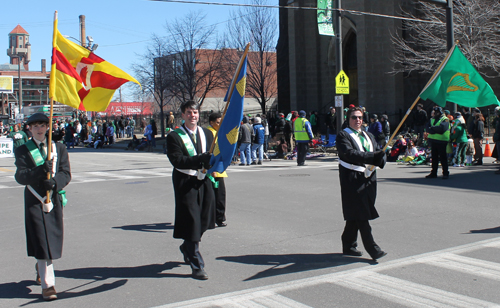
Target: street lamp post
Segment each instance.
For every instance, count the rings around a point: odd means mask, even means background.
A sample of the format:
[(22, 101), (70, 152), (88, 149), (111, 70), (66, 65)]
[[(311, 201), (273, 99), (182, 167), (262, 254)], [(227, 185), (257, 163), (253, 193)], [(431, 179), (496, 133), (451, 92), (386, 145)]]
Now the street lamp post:
[[(447, 49), (448, 53), (453, 47), (454, 43), (454, 33), (453, 10), (453, 0), (420, 0), (422, 1), (431, 3), (442, 6), (446, 8), (446, 22), (447, 44)], [(453, 112), (456, 113), (457, 111), (457, 105), (453, 103)]]

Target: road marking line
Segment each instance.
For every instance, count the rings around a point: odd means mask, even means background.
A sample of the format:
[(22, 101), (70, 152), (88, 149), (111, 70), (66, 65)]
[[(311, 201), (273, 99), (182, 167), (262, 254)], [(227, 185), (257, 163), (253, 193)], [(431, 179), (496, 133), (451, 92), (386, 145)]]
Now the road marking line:
[(485, 277), (494, 280), (500, 281), (500, 264), (488, 261), (467, 257), (449, 253), (444, 254), (440, 254), (433, 257), (423, 258), (416, 261), (418, 262), (465, 273)]
[(129, 175), (125, 175), (120, 172), (119, 174), (114, 172), (102, 172), (95, 171), (91, 172), (87, 172), (87, 174), (92, 175), (98, 176), (115, 178), (120, 179), (138, 179), (143, 178), (142, 176), (134, 175), (135, 176)]
[(221, 294), (169, 304), (155, 307), (158, 308), (185, 307), (209, 307), (220, 306), (219, 303), (235, 297), (252, 294), (258, 292), (267, 291), (277, 293), (313, 286), (324, 283), (334, 283), (342, 279), (346, 280), (351, 276), (356, 276), (356, 273), (364, 271), (377, 272), (384, 271), (399, 267), (417, 263), (421, 260), (427, 258), (431, 258), (437, 255), (448, 253), (455, 253), (468, 252), (481, 249), (493, 245), (500, 244), (500, 237), (490, 239), (427, 253), (390, 261), (375, 265), (369, 265), (362, 267), (339, 272), (291, 281), (288, 281), (272, 285), (268, 285), (249, 289)]
[(339, 285), (383, 299), (401, 304), (408, 307), (462, 307), (466, 308), (479, 307), (492, 307), (497, 306), (497, 304), (466, 296), (442, 290), (424, 285), (369, 271), (362, 271), (357, 273), (351, 278), (346, 278), (334, 283)]
[(14, 170), (9, 169), (0, 167), (0, 171), (5, 172), (14, 172)]

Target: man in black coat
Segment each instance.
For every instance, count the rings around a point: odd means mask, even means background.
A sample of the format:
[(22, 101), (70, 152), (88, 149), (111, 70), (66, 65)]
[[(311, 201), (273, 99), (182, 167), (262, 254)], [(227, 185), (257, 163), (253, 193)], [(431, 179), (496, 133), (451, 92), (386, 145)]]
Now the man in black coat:
[[(63, 239), (63, 198), (60, 193), (71, 180), (71, 175), (69, 159), (65, 146), (61, 143), (51, 143), (51, 158), (47, 159), (48, 152), (46, 135), (49, 128), (49, 118), (42, 113), (38, 113), (31, 116), (27, 122), (33, 138), (15, 150), (15, 163), (17, 168), (15, 178), (19, 184), (26, 185), (25, 192), (25, 224), (28, 256), (34, 256), (37, 260), (37, 283), (42, 285), (42, 295), (44, 300), (53, 300), (58, 298), (54, 287), (55, 279), (52, 260), (61, 258)], [(51, 194), (51, 203), (44, 202), (48, 190)], [(46, 177), (50, 171), (50, 180)]]
[(361, 256), (362, 252), (356, 249), (357, 245), (357, 233), (360, 232), (364, 247), (373, 260), (379, 259), (387, 254), (374, 242), (369, 221), (379, 217), (374, 205), (377, 192), (377, 184), (375, 167), (384, 168), (386, 160), (385, 153), (379, 149), (378, 145), (373, 135), (362, 130), (363, 119), (363, 110), (359, 107), (355, 107), (348, 110), (347, 115), (349, 126), (340, 132), (337, 137), (337, 145), (339, 160), (339, 172), (343, 213), (346, 224), (342, 235), (343, 255)]
[(213, 140), (213, 134), (208, 129), (197, 126), (199, 118), (198, 104), (193, 101), (187, 101), (181, 105), (182, 118), (185, 122), (180, 128), (168, 134), (166, 143), (168, 157), (174, 169), (172, 173), (172, 179), (175, 197), (175, 209), (174, 238), (185, 239), (180, 248), (185, 262), (192, 267), (192, 278), (204, 280), (209, 278), (204, 269), (204, 262), (199, 249), (199, 243), (203, 234), (206, 230), (215, 228), (215, 197), (212, 183), (209, 178), (204, 176), (202, 169), (209, 170), (211, 154), (207, 152), (210, 148)]

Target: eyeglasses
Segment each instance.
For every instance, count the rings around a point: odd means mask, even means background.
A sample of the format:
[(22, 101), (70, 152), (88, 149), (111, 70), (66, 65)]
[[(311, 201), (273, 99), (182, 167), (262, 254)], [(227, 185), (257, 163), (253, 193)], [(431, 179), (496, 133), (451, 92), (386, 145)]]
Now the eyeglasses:
[(353, 120), (358, 120), (356, 119), (362, 120), (363, 117), (361, 116), (355, 116), (353, 115), (349, 117)]

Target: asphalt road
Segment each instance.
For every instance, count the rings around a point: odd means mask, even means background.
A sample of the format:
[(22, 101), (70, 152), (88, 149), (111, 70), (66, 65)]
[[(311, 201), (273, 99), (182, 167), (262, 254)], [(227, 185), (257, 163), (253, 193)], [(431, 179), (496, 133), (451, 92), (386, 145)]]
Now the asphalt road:
[(63, 258), (54, 262), (59, 300), (49, 303), (40, 300), (40, 286), (35, 285), (34, 259), (26, 257), (23, 204), (23, 188), (14, 181), (14, 158), (0, 159), (0, 192), (1, 196), (0, 239), (2, 247), (0, 257), (0, 307), (185, 307), (486, 307), (500, 304), (500, 234), (499, 176), (492, 173), (497, 167), (487, 158), (484, 166), (451, 169), (450, 180), (424, 179), (430, 168), (423, 166), (413, 167), (390, 164), (378, 173), (379, 189), (377, 208), (381, 217), (371, 223), (376, 242), (389, 254), (377, 264), (366, 257), (345, 257), (341, 255), (340, 237), (344, 224), (341, 211), (337, 161), (335, 156), (309, 161), (307, 167), (297, 167), (295, 162), (281, 160), (265, 161), (263, 166), (230, 167), (226, 184), (228, 194), (227, 227), (208, 231), (200, 244), (210, 280), (198, 281), (190, 277), (191, 270), (182, 260), (178, 247), (182, 242), (172, 238), (174, 211), (171, 166), (163, 154), (116, 150), (70, 149), (73, 180), (66, 189), (69, 202), (65, 210), (65, 236)]

